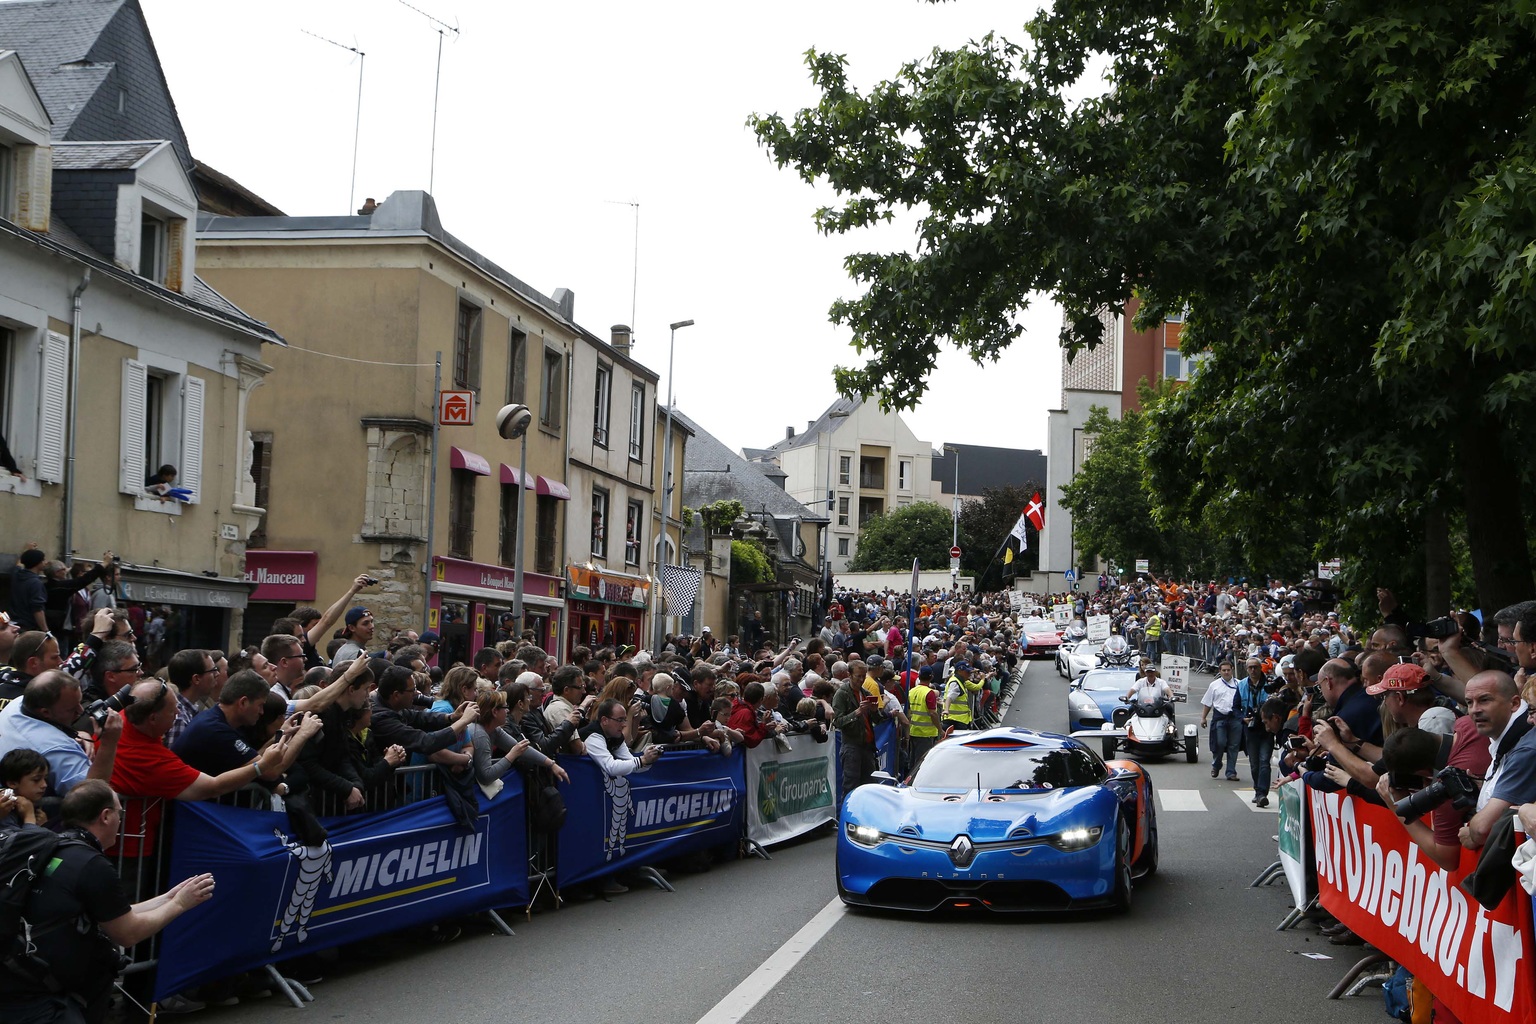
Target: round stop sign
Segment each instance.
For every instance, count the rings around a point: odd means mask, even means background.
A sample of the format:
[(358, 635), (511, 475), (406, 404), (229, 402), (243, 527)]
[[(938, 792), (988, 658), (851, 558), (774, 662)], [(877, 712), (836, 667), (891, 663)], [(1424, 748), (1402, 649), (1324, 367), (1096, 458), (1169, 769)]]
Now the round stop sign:
[(950, 557), (953, 558), (957, 558), (961, 557), (962, 552), (960, 547), (956, 546), (952, 546), (949, 551)]

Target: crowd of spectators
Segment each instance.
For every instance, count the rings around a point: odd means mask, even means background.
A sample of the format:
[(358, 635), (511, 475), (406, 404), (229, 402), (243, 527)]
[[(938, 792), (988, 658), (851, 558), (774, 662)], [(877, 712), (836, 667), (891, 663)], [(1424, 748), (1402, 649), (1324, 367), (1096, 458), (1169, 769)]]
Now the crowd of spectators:
[[(1236, 778), (1236, 751), (1246, 750), (1257, 804), (1287, 777), (1392, 804), (1449, 771), (1464, 772), (1476, 797), (1401, 819), (1405, 833), (1439, 864), (1454, 865), (1462, 848), (1480, 849), (1517, 814), (1536, 827), (1536, 732), (1530, 731), (1525, 674), (1536, 665), (1536, 601), (1502, 609), (1485, 624), (1471, 614), (1414, 625), (1383, 590), (1383, 624), (1364, 639), (1290, 587), (1102, 578), (1083, 594), (923, 594), (836, 592), (816, 636), (670, 635), (658, 651), (578, 647), (557, 660), (525, 634), (477, 651), (467, 664), (440, 665), (438, 636), (403, 629), (382, 642), (361, 593), (374, 583), (365, 573), (327, 609), (297, 608), (259, 644), (240, 651), (159, 648), (160, 667), (150, 674), (150, 643), (123, 609), (92, 599), (49, 629), (49, 579), (70, 581), (30, 553), (17, 567), (10, 612), (0, 619), (0, 825), (58, 827), (60, 802), (83, 780), (101, 780), (126, 799), (123, 856), (143, 860), (153, 855), (159, 800), (227, 800), (285, 811), (300, 841), (323, 841), (323, 818), (387, 808), (431, 791), (472, 808), (516, 769), (535, 786), (568, 780), (558, 756), (586, 757), (609, 776), (646, 771), (670, 750), (693, 749), (721, 755), (802, 734), (819, 743), (840, 732), (844, 789), (869, 781), (876, 770), (876, 731), (894, 721), (899, 775), (910, 776), (945, 731), (987, 724), (1020, 657), (1018, 617), (1036, 610), (1071, 620), (1101, 615), (1153, 660), (1178, 638), (1198, 637), (1218, 672), (1199, 704), (1211, 736), (1212, 774)], [(66, 592), (67, 601), (112, 577), (110, 553)], [(1334, 942), (1359, 941), (1330, 923)], [(620, 877), (602, 887), (622, 893)]]

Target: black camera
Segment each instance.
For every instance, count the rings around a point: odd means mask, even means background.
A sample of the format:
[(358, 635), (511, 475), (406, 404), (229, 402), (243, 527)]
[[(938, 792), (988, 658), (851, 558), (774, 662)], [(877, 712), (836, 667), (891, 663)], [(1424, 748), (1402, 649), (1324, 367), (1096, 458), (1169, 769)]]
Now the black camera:
[(85, 713), (96, 725), (98, 729), (104, 727), (109, 712), (114, 711), (121, 713), (128, 706), (134, 703), (136, 699), (131, 692), (132, 684), (125, 684), (118, 692), (108, 697), (94, 701), (85, 708)]
[(1410, 624), (1405, 631), (1410, 639), (1445, 639), (1456, 635), (1461, 632), (1461, 625), (1456, 619), (1449, 617), (1441, 617), (1422, 624), (1418, 623)]
[(364, 586), (373, 586), (378, 585), (379, 581), (374, 577), (365, 575), (363, 581)]
[[(1436, 773), (1429, 783), (1396, 803), (1393, 810), (1401, 819), (1416, 820), (1449, 799), (1457, 810), (1465, 811), (1475, 806), (1478, 794), (1478, 783), (1465, 771), (1459, 768), (1447, 766)], [(1410, 788), (1399, 785), (1400, 775), (1394, 772), (1389, 775), (1389, 783), (1396, 788)], [(1422, 781), (1418, 776), (1400, 780), (1412, 783)]]
[(1315, 772), (1324, 770), (1327, 766), (1329, 761), (1326, 755), (1318, 754), (1314, 754), (1303, 761), (1302, 766), (1305, 770)]

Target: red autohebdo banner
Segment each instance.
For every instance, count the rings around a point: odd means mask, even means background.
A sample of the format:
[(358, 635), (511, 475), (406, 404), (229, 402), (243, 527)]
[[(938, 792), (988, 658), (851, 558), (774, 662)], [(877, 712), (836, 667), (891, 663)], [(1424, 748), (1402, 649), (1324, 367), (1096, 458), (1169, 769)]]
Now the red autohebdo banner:
[(1465, 850), (1458, 870), (1448, 872), (1434, 863), (1411, 840), (1387, 808), (1340, 793), (1323, 793), (1308, 789), (1319, 892), (1323, 906), (1357, 934), (1415, 974), (1461, 1021), (1536, 1023), (1536, 974), (1532, 960), (1532, 903), (1516, 884), (1493, 912), (1485, 909), (1458, 884), (1477, 864), (1477, 854)]

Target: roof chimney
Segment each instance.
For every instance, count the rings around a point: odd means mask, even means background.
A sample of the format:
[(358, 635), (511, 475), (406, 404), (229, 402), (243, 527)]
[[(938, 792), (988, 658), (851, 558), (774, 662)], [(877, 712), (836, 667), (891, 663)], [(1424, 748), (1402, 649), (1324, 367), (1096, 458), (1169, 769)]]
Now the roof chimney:
[(631, 348), (631, 329), (628, 325), (616, 324), (611, 327), (611, 343), (613, 348), (628, 355)]
[(786, 426), (786, 440), (793, 439), (795, 436), (795, 432), (793, 426)]
[(363, 207), (357, 210), (357, 214), (361, 216), (371, 216), (377, 208), (378, 204), (374, 198), (370, 197), (365, 200)]
[(562, 287), (555, 289), (551, 297), (555, 303), (559, 312), (567, 321), (574, 322), (574, 292), (570, 289)]

